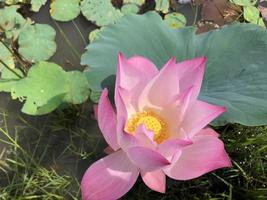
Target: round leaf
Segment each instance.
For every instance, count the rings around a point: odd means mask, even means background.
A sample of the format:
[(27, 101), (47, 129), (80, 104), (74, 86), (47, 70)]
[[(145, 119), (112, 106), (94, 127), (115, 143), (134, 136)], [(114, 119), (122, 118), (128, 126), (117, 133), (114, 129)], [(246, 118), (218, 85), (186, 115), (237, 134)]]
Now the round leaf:
[(135, 14), (139, 12), (139, 6), (135, 4), (126, 4), (122, 6), (121, 10), (122, 14), (126, 15), (127, 14), (132, 14), (130, 13)]
[(13, 36), (13, 40), (16, 40), (20, 32), (30, 24), (31, 24), (31, 20), (29, 19), (27, 20), (22, 17), (21, 14), (18, 13), (17, 10), (20, 7), (15, 5), (14, 5), (12, 6), (6, 6), (5, 8), (1, 9), (0, 10), (0, 30), (3, 30), (5, 33), (7, 38), (12, 38)]
[(31, 0), (31, 10), (35, 12), (38, 12), (42, 6), (46, 4), (47, 0)]
[(141, 16), (128, 15), (124, 17), (115, 25), (106, 28), (102, 33), (99, 39), (87, 47), (87, 51), (82, 57), (82, 64), (86, 64), (90, 66), (89, 70), (85, 71), (88, 79), (93, 89), (98, 90), (102, 87), (108, 87), (112, 88), (114, 84), (118, 52), (120, 51), (128, 56), (139, 55), (144, 56), (151, 60), (160, 68), (171, 56), (176, 56), (178, 62), (187, 59), (202, 56), (206, 56), (208, 60), (200, 98), (205, 101), (227, 107), (227, 112), (216, 121), (215, 125), (222, 125), (228, 122), (235, 123), (235, 122), (247, 125), (260, 125), (267, 124), (267, 78), (267, 59), (266, 55), (267, 49), (267, 34), (266, 30), (258, 26), (251, 24), (236, 24), (227, 26), (220, 30), (216, 30), (203, 34), (195, 35), (195, 28), (183, 28), (176, 30), (167, 27), (158, 14), (154, 13), (148, 13)]
[(111, 2), (112, 1), (104, 0), (83, 0), (81, 3), (81, 9), (82, 13), (88, 20), (93, 22), (97, 25), (100, 26), (104, 26), (106, 25), (115, 23), (122, 15), (119, 9), (114, 8)]
[(86, 78), (82, 72), (76, 71), (71, 71), (73, 72), (68, 72), (66, 75), (66, 82), (67, 92), (65, 97), (64, 100), (65, 101), (69, 103), (76, 104), (80, 104), (87, 100), (87, 99), (89, 96), (89, 85)]
[(261, 17), (260, 18), (260, 13), (258, 9), (256, 7), (252, 6), (246, 6), (248, 7), (244, 7), (244, 16), (245, 20), (247, 20), (249, 22), (260, 25), (261, 26), (265, 27), (265, 25)]
[(25, 57), (25, 58), (34, 62), (38, 61), (47, 60), (56, 52), (56, 46), (55, 39), (56, 33), (54, 29), (50, 26), (45, 24), (36, 24), (31, 26), (30, 26), (22, 31), (19, 37), (18, 43), (19, 45), (19, 53)]
[(135, 4), (140, 6), (144, 4), (145, 2), (145, 0), (123, 0), (123, 3), (126, 4)]
[(179, 13), (171, 13), (166, 15), (165, 14), (164, 20), (166, 24), (172, 28), (176, 29), (184, 27), (186, 24), (186, 19), (184, 15)]
[(155, 10), (166, 14), (167, 12), (168, 14), (169, 10), (170, 5), (169, 0), (155, 0), (156, 4)]
[(251, 6), (256, 4), (257, 0), (231, 0), (231, 2), (237, 5), (244, 6)]
[(50, 13), (52, 18), (59, 21), (69, 21), (75, 18), (79, 15), (80, 11), (80, 0), (53, 0), (50, 6)]
[(4, 80), (0, 81), (0, 91), (10, 91), (13, 99), (18, 99), (23, 102), (25, 102), (22, 109), (22, 112), (32, 115), (39, 115), (46, 114), (52, 111), (56, 108), (63, 103), (79, 104), (85, 101), (89, 96), (90, 92), (88, 83), (84, 74), (78, 71), (66, 72), (59, 66), (56, 64), (48, 62), (39, 62), (30, 68), (28, 75), (25, 78), (21, 79)]

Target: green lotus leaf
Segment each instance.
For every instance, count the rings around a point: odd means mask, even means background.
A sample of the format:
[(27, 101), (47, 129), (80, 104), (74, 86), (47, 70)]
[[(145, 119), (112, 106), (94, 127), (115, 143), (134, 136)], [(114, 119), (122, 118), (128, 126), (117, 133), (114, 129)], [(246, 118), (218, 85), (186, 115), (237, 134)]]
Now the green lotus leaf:
[(126, 15), (127, 14), (134, 14), (138, 13), (140, 8), (139, 7), (138, 5), (134, 4), (126, 4), (122, 6), (121, 9), (122, 14)]
[(16, 5), (12, 5), (14, 6), (7, 6), (2, 9), (0, 9), (0, 31), (4, 31), (6, 35), (7, 38), (12, 38), (13, 36), (13, 40), (16, 40), (21, 31), (27, 27), (31, 24), (31, 20), (29, 19), (24, 19), (21, 14), (18, 13), (17, 10), (20, 7)]
[(56, 51), (56, 45), (55, 40), (56, 32), (51, 26), (44, 24), (37, 24), (29, 26), (27, 29), (25, 29), (20, 33), (18, 41), (19, 47), (19, 53), (24, 57), (29, 60), (33, 62), (45, 60), (48, 60)]
[(244, 16), (245, 20), (254, 24), (257, 24), (263, 27), (265, 27), (265, 25), (262, 18), (260, 17), (260, 13), (258, 9), (256, 7), (252, 6), (247, 6), (243, 8), (244, 10)]
[(155, 10), (161, 12), (165, 14), (169, 12), (169, 9), (170, 5), (169, 0), (155, 0), (156, 4)]
[(241, 24), (237, 23), (220, 29), (197, 35), (195, 33), (195, 28), (189, 27), (175, 30), (168, 27), (163, 21), (159, 15), (153, 12), (150, 12), (143, 15), (129, 15), (124, 17), (116, 24), (108, 27), (101, 33), (101, 37), (87, 47), (87, 51), (82, 57), (82, 64), (90, 66), (90, 68), (84, 72), (86, 74), (91, 87), (95, 90), (100, 90), (101, 88), (108, 87), (111, 93), (114, 86), (118, 52), (122, 52), (128, 57), (136, 55), (144, 56), (153, 61), (160, 69), (170, 57), (175, 56), (178, 62), (184, 60), (196, 57), (205, 56), (208, 58), (202, 90), (199, 98), (205, 101), (215, 104), (228, 107), (226, 112), (214, 122), (214, 125), (222, 125), (228, 123), (240, 123), (246, 125), (262, 125), (267, 124), (267, 66), (266, 68), (267, 59), (266, 55), (267, 49), (267, 34), (266, 30), (256, 25), (250, 24)]
[[(12, 53), (0, 42), (0, 60), (5, 63), (8, 67), (14, 69), (15, 67), (15, 65)], [(0, 72), (1, 72), (6, 68), (3, 66), (4, 65), (0, 63)]]
[(80, 13), (80, 0), (52, 0), (52, 2), (50, 5), (50, 13), (52, 18), (59, 21), (69, 21), (77, 17)]
[(186, 26), (186, 19), (184, 15), (183, 14), (174, 12), (175, 13), (172, 13), (165, 15), (164, 20), (165, 23), (172, 28), (175, 29), (181, 28)]
[(53, 63), (43, 61), (38, 63), (31, 67), (28, 74), (26, 78), (20, 79), (16, 79), (14, 76), (12, 80), (10, 77), (3, 77), (0, 81), (0, 91), (11, 92), (12, 99), (18, 99), (24, 103), (22, 110), (22, 112), (32, 115), (39, 115), (46, 114), (52, 111), (56, 108), (63, 103), (79, 104), (85, 101), (89, 97), (90, 93), (89, 87), (88, 83), (84, 74), (78, 71), (69, 72), (65, 72), (61, 67)]
[(123, 0), (123, 3), (126, 4), (135, 4), (140, 6), (144, 4), (145, 2), (145, 0)]
[(46, 4), (47, 0), (31, 0), (31, 10), (35, 12), (38, 12), (42, 6)]
[(97, 25), (99, 26), (103, 26), (107, 25), (112, 24), (118, 21), (118, 19), (122, 17), (122, 13), (112, 5), (111, 1), (107, 0), (83, 0), (81, 3), (81, 9), (82, 13), (88, 20), (93, 22)]

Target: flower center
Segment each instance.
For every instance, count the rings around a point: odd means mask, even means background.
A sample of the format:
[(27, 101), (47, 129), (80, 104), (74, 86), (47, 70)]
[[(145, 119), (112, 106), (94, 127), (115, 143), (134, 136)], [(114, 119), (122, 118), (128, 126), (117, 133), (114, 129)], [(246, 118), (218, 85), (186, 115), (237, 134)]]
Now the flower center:
[(168, 138), (167, 127), (166, 123), (156, 114), (150, 111), (142, 111), (144, 112), (139, 112), (132, 116), (127, 122), (125, 127), (125, 131), (130, 134), (134, 134), (135, 131), (139, 125), (143, 124), (146, 128), (148, 130), (153, 132), (154, 134), (153, 140), (159, 144)]

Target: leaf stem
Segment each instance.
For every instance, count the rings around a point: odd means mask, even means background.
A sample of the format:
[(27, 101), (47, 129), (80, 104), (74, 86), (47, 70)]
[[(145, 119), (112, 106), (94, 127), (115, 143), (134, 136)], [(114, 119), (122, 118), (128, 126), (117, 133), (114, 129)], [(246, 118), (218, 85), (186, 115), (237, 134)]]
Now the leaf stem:
[(76, 49), (72, 44), (64, 32), (55, 20), (53, 20), (54, 23), (60, 32), (60, 33), (69, 46), (70, 46), (74, 53), (77, 57), (80, 61), (80, 57), (81, 57), (79, 53)]
[(23, 77), (16, 72), (16, 71), (11, 68), (4, 62), (0, 59), (0, 63), (6, 68), (14, 74), (19, 78), (22, 79)]
[(72, 22), (74, 26), (78, 32), (81, 37), (83, 41), (84, 45), (88, 45), (87, 44), (86, 40), (83, 34), (82, 33), (74, 20), (72, 20)]
[(21, 69), (21, 70), (24, 75), (25, 76), (26, 76), (26, 72), (24, 72), (28, 69), (27, 68), (23, 62), (22, 62), (20, 57), (9, 48), (8, 45), (6, 45), (4, 41), (0, 40), (0, 41), (10, 53), (16, 57), (18, 62), (22, 65), (23, 69)]

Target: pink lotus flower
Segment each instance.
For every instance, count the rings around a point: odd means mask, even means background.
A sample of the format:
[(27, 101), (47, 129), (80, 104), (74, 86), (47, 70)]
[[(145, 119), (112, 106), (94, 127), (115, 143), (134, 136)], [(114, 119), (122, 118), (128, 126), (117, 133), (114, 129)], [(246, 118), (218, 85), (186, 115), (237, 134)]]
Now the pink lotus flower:
[(178, 63), (172, 57), (159, 72), (152, 62), (142, 57), (137, 56), (127, 59), (119, 53), (116, 84), (115, 89), (115, 99), (116, 113), (108, 98), (108, 90), (103, 91), (100, 99), (97, 113), (99, 126), (107, 143), (114, 152), (91, 165), (84, 175), (81, 185), (83, 200), (114, 200), (120, 198), (131, 189), (140, 174), (145, 184), (154, 191), (164, 193), (166, 176), (179, 180), (187, 180), (192, 179), (219, 168), (232, 166), (224, 147), (223, 142), (218, 139), (218, 134), (210, 128), (205, 128), (212, 120), (225, 111), (224, 107), (212, 105), (197, 99), (200, 90), (205, 68), (206, 58), (202, 57)]

